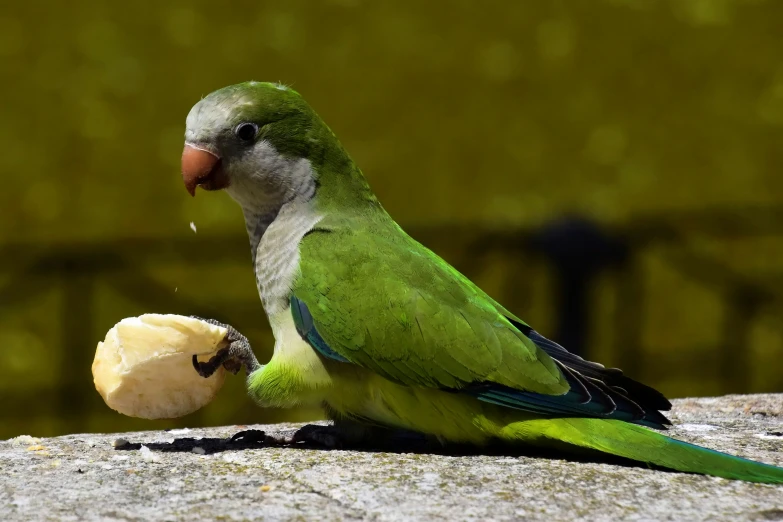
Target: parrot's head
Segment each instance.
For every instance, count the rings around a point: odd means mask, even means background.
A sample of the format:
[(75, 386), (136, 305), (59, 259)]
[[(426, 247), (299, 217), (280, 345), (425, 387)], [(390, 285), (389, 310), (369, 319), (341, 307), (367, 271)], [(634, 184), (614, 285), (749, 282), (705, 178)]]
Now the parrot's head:
[(300, 95), (288, 87), (274, 83), (246, 82), (217, 90), (201, 100), (191, 109), (186, 121), (185, 145), (182, 157), (182, 176), (186, 188), (192, 196), (199, 186), (207, 190), (226, 189), (232, 197), (241, 203), (258, 204), (289, 197), (291, 190), (314, 185), (310, 159), (314, 156), (323, 156), (327, 148), (339, 147), (336, 138)]

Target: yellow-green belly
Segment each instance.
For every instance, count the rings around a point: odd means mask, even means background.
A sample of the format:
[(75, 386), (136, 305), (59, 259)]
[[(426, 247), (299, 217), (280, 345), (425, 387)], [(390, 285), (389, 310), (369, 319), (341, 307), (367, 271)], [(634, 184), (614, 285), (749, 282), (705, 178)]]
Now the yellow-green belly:
[(366, 419), (381, 425), (418, 431), (456, 442), (483, 443), (494, 437), (521, 439), (520, 423), (536, 418), (523, 412), (495, 406), (466, 395), (428, 388), (404, 386), (390, 381), (368, 370), (339, 363), (327, 363), (324, 368), (325, 372), (315, 371), (306, 379), (300, 372), (298, 367), (273, 360), (258, 374), (250, 377), (250, 391), (260, 405), (271, 407), (324, 406), (338, 415), (350, 418)]
[(382, 425), (427, 433), (449, 441), (482, 443), (493, 437), (512, 439), (535, 439), (524, 435), (527, 431), (523, 425), (536, 417), (526, 413), (485, 403), (467, 395), (430, 388), (405, 386), (388, 380), (371, 371), (352, 364), (327, 360), (315, 352), (296, 332), (289, 313), (273, 324), (278, 342), (271, 362), (250, 376), (248, 380), (250, 394), (263, 407), (323, 406), (342, 416), (366, 419)]

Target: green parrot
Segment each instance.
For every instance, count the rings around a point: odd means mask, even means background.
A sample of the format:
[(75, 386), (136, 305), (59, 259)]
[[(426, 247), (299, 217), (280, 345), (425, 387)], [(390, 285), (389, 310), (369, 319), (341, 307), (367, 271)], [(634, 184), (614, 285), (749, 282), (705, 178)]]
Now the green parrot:
[(584, 360), (536, 332), (438, 256), (407, 235), (385, 211), (339, 140), (298, 93), (282, 84), (248, 82), (219, 89), (199, 101), (187, 116), (181, 175), (188, 191), (224, 189), (242, 208), (251, 245), (257, 288), (275, 337), (274, 353), (268, 364), (259, 365), (244, 335), (229, 327), (231, 344), (208, 362), (192, 361), (201, 375), (208, 376), (221, 365), (235, 372), (246, 365), (249, 393), (262, 407), (322, 406), (335, 426), (311, 429), (303, 437), (326, 444), (355, 436), (368, 425), (434, 436), (442, 442), (488, 445), (496, 441), (524, 445), (586, 448), (675, 470), (757, 482), (783, 483), (783, 468), (742, 459), (669, 438), (649, 428), (664, 429), (671, 422), (659, 412), (672, 406), (661, 393), (600, 364)]

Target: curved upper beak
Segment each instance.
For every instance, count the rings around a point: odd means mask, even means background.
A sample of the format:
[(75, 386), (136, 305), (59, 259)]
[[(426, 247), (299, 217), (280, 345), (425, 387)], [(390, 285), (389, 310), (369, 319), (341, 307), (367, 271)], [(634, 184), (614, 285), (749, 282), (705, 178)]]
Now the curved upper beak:
[(201, 185), (205, 185), (205, 188), (210, 188), (215, 183), (210, 183), (216, 176), (216, 172), (219, 168), (220, 158), (215, 154), (209, 151), (190, 144), (186, 143), (183, 151), (181, 160), (183, 181), (188, 192), (191, 196), (195, 196), (196, 188)]

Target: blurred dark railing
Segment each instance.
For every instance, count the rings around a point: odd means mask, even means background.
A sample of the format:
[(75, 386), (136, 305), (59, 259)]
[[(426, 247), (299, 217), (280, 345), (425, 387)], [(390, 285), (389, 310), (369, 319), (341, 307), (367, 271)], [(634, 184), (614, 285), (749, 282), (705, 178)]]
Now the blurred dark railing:
[[(443, 226), (409, 228), (411, 235), (443, 255), (470, 278), (480, 277), (488, 255), (499, 254), (514, 259), (537, 259), (555, 274), (555, 337), (573, 351), (590, 357), (590, 347), (583, 344), (591, 308), (586, 290), (601, 272), (609, 269), (616, 281), (615, 359), (628, 374), (643, 379), (649, 350), (644, 347), (642, 329), (645, 320), (647, 288), (639, 257), (648, 249), (664, 245), (666, 263), (685, 277), (717, 292), (725, 308), (720, 344), (686, 350), (688, 361), (679, 356), (669, 371), (687, 373), (711, 363), (720, 376), (724, 392), (748, 391), (750, 374), (744, 348), (749, 344), (750, 326), (762, 307), (783, 305), (783, 280), (775, 277), (750, 277), (731, 268), (728, 264), (690, 249), (693, 235), (721, 240), (767, 236), (783, 237), (783, 207), (759, 209), (732, 209), (682, 213), (636, 220), (623, 227), (605, 229), (576, 217), (566, 217), (538, 230), (490, 230), (479, 228)], [(85, 368), (89, 368), (94, 352), (96, 329), (94, 323), (96, 286), (99, 282), (145, 309), (221, 318), (239, 327), (257, 324), (263, 317), (259, 302), (196, 304), (149, 275), (149, 267), (184, 266), (208, 270), (219, 262), (250, 266), (247, 238), (243, 236), (211, 237), (197, 235), (185, 239), (128, 239), (98, 244), (64, 244), (58, 245), (8, 244), (0, 247), (0, 275), (10, 276), (0, 287), (0, 321), (6, 312), (26, 307), (54, 287), (62, 288), (61, 326), (59, 382), (30, 398), (28, 390), (0, 389), (3, 417), (21, 419), (54, 414), (68, 419), (75, 431), (97, 401), (93, 390), (84, 381)], [(510, 281), (496, 298), (514, 311), (523, 307), (517, 281)], [(536, 276), (526, 267), (525, 272), (509, 279)], [(777, 385), (783, 390), (783, 375)], [(461, 252), (454, 257), (446, 252)]]

